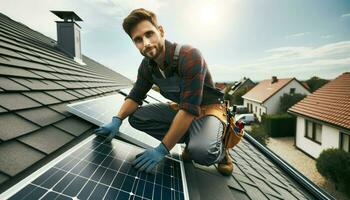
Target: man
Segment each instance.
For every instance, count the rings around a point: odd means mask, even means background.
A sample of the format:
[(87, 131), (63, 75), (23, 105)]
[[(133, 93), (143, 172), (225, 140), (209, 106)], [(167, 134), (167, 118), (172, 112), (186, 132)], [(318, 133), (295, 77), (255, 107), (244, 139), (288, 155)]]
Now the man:
[[(149, 172), (161, 161), (178, 142), (186, 142), (186, 147), (182, 155), (184, 160), (193, 160), (199, 164), (208, 165), (219, 163), (220, 172), (227, 175), (232, 173), (232, 163), (224, 149), (222, 141), (223, 124), (217, 117), (201, 115), (202, 108), (208, 105), (218, 105), (223, 94), (215, 88), (207, 64), (198, 50), (190, 46), (184, 45), (180, 49), (180, 45), (166, 41), (163, 27), (158, 24), (155, 13), (141, 8), (134, 10), (124, 19), (123, 26), (125, 32), (129, 35), (136, 47), (144, 57), (138, 69), (137, 81), (123, 104), (117, 116), (113, 117), (111, 122), (97, 129), (96, 134), (106, 136), (109, 141), (119, 132), (119, 128), (123, 120), (128, 117), (131, 125), (137, 129), (143, 131), (160, 140), (160, 144), (155, 148), (148, 149), (136, 157), (132, 164), (139, 170)], [(178, 104), (177, 110), (167, 104), (163, 103), (139, 106), (154, 83), (158, 86), (162, 95)]]

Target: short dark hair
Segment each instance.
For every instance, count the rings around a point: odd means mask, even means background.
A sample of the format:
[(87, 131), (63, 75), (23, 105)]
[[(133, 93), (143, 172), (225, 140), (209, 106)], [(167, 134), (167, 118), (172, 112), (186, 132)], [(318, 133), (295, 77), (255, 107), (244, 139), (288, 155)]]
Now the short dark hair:
[(124, 20), (123, 23), (123, 28), (126, 33), (130, 36), (131, 36), (130, 33), (133, 28), (139, 23), (142, 21), (146, 20), (153, 24), (156, 27), (158, 27), (158, 24), (156, 15), (152, 12), (143, 8), (133, 10)]

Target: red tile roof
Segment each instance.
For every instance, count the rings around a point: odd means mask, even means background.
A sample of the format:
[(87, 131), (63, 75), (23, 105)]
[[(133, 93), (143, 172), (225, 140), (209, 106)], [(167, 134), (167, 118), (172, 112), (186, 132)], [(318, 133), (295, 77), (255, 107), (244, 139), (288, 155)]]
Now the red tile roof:
[(273, 84), (271, 79), (264, 80), (262, 81), (243, 96), (243, 98), (263, 103), (261, 102), (263, 102), (270, 98), (272, 96), (282, 88), (294, 79), (295, 78), (288, 78), (284, 79), (278, 79), (278, 81), (274, 83)]
[(346, 72), (341, 75), (332, 81), (320, 88), (295, 105), (289, 109), (289, 112), (299, 114), (323, 121), (329, 123), (349, 129), (350, 129), (350, 72)]

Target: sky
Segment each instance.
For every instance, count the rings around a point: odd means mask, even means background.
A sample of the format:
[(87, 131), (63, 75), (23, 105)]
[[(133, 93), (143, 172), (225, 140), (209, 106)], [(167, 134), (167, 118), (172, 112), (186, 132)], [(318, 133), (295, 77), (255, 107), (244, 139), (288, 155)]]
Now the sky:
[(222, 0), (218, 1), (204, 0), (194, 0), (190, 1), (180, 0), (173, 1), (167, 0), (30, 0), (0, 0), (0, 12), (53, 39), (57, 39), (55, 21), (61, 20), (49, 11), (52, 10), (73, 11), (82, 18), (84, 22), (77, 22), (81, 27), (81, 42), (83, 54), (135, 81), (137, 74), (137, 70), (142, 58), (129, 37), (122, 29), (122, 20), (134, 9), (143, 7), (156, 13), (160, 24), (164, 27), (166, 39), (173, 42), (190, 45), (200, 50), (207, 63), (214, 80), (219, 82), (223, 81), (228, 82), (240, 80), (244, 76), (256, 81), (269, 79), (273, 76), (284, 78), (295, 77), (300, 80), (304, 80), (314, 76), (328, 79), (332, 79), (346, 71), (350, 71), (350, 0)]

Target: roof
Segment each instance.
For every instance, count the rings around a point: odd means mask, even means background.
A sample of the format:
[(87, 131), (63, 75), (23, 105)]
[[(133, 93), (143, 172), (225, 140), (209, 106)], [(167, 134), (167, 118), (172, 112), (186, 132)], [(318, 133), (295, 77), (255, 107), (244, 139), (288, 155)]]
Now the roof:
[[(125, 87), (131, 87), (132, 82), (128, 79), (87, 57), (83, 56), (85, 66), (78, 64), (55, 47), (55, 41), (11, 19), (0, 13), (0, 153), (0, 193), (35, 171), (48, 162), (76, 144), (83, 139), (92, 134), (92, 130), (96, 127), (92, 124), (67, 112), (65, 106), (70, 103), (94, 98), (115, 93)], [(191, 199), (315, 199), (310, 190), (306, 187), (294, 181), (293, 176), (289, 174), (275, 162), (252, 143), (253, 140), (243, 139), (230, 153), (234, 159), (234, 170), (231, 176), (225, 177), (218, 174), (214, 166), (208, 167), (202, 166), (192, 163), (185, 163), (185, 171)], [(318, 191), (317, 187), (313, 191)]]
[(251, 100), (262, 103), (269, 99), (271, 97), (281, 89), (293, 80), (295, 80), (295, 78), (286, 78), (282, 79), (278, 79), (278, 81), (274, 83), (271, 83), (271, 79), (264, 80), (262, 81), (248, 92), (244, 95), (243, 94), (242, 98)]
[(336, 78), (317, 90), (289, 109), (289, 112), (305, 116), (338, 126), (343, 128), (350, 129), (350, 72), (345, 72)]
[(132, 83), (129, 79), (85, 56), (82, 57), (86, 65), (81, 65), (55, 48), (55, 41), (31, 29), (20, 23), (14, 21), (0, 13), (0, 134), (0, 184), (19, 176), (35, 164), (41, 162), (58, 150), (74, 141), (95, 128), (94, 125), (72, 115), (65, 110), (65, 106), (70, 103), (106, 95), (117, 92), (121, 88), (130, 87)]
[(239, 81), (234, 82), (234, 83), (230, 89), (231, 91), (232, 89), (232, 94), (233, 94), (238, 91), (238, 90), (244, 86), (249, 90), (255, 86), (255, 83), (249, 78), (244, 77), (244, 78)]

